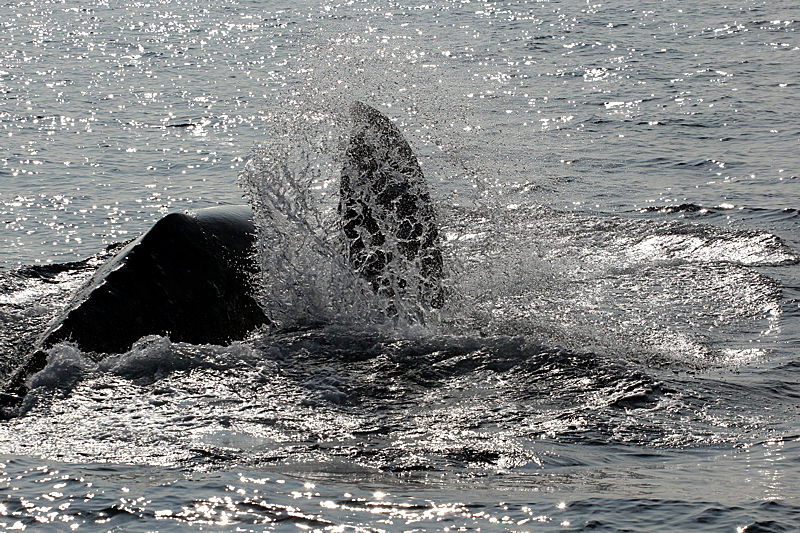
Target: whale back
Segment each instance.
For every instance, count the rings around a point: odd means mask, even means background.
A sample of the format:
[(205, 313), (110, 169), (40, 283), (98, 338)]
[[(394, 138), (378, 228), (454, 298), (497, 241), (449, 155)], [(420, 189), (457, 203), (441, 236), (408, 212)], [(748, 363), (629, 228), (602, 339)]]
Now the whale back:
[(441, 307), (443, 303), (442, 278), (443, 263), (435, 212), (424, 176), (416, 157), (399, 130), (389, 119), (373, 108), (360, 102), (355, 102), (350, 109), (353, 126), (345, 153), (341, 175), (339, 211), (345, 243), (345, 254), (353, 269), (369, 282), (375, 292), (392, 300), (392, 312), (404, 301), (413, 303), (423, 310)]
[(226, 344), (242, 338), (256, 327), (269, 321), (253, 297), (251, 281), (257, 269), (254, 257), (255, 230), (249, 206), (228, 206), (198, 210), (190, 214), (172, 213), (162, 218), (145, 234), (127, 244), (100, 267), (39, 338), (32, 351), (7, 382), (0, 400), (0, 407), (13, 408), (27, 392), (26, 379), (46, 366), (47, 349), (61, 341), (73, 341), (83, 352), (120, 353), (128, 351), (136, 341), (147, 335), (163, 335), (175, 342), (189, 342), (195, 344)]
[(252, 258), (255, 231), (247, 205), (207, 209), (188, 214), (172, 213), (159, 220), (147, 233), (131, 242), (100, 268), (40, 339), (39, 347), (47, 347), (64, 340), (75, 342), (82, 351), (117, 353), (126, 351), (141, 337), (154, 334), (165, 335), (178, 342), (225, 344), (240, 338), (267, 319), (251, 295), (250, 279), (256, 267)]

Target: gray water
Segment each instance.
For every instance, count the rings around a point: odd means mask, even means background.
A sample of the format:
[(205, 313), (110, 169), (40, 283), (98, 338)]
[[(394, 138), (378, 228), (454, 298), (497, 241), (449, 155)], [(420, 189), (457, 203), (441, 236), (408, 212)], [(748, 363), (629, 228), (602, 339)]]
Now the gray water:
[[(250, 531), (307, 529), (329, 531), (794, 531), (800, 524), (800, 400), (799, 144), (799, 8), (791, 2), (678, 3), (460, 2), (415, 3), (111, 2), (82, 6), (34, 1), (0, 6), (0, 214), (0, 347), (7, 373), (36, 334), (98, 265), (106, 246), (138, 236), (166, 212), (243, 202), (277, 183), (283, 194), (314, 200), (308, 228), (315, 236), (329, 233), (347, 103), (357, 98), (395, 120), (419, 158), (437, 207), (448, 271), (448, 305), (424, 326), (376, 324), (346, 313), (326, 327), (307, 331), (263, 331), (228, 347), (186, 345), (158, 337), (143, 338), (130, 352), (97, 363), (68, 344), (53, 348), (48, 367), (34, 378), (23, 416), (0, 425), (0, 526), (35, 531)], [(258, 163), (267, 157), (285, 161), (292, 188)], [(317, 287), (308, 298), (330, 297), (329, 288)], [(337, 262), (323, 246), (313, 258)]]

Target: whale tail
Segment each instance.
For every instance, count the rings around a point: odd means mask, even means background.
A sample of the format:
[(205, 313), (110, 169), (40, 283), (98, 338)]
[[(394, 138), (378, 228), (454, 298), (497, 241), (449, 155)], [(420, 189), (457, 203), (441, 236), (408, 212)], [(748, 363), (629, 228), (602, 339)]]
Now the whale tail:
[(374, 291), (390, 300), (389, 313), (395, 315), (406, 302), (414, 302), (420, 311), (441, 308), (444, 301), (442, 285), (443, 264), (435, 213), (425, 178), (415, 155), (397, 127), (380, 112), (362, 102), (355, 102), (350, 109), (353, 126), (345, 153), (341, 176), (339, 211), (345, 243), (345, 255), (354, 270), (368, 281)]

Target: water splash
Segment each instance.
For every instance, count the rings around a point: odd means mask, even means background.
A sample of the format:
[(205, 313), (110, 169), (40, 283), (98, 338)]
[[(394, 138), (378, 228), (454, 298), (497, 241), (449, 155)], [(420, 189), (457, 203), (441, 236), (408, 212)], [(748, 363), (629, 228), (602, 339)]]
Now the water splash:
[(364, 284), (352, 271), (342, 255), (336, 207), (338, 203), (336, 148), (340, 143), (341, 134), (331, 125), (340, 114), (301, 112), (292, 113), (297, 128), (284, 131), (258, 147), (240, 177), (255, 213), (260, 281), (257, 298), (274, 324), (281, 328), (300, 327), (313, 324), (346, 321), (371, 317), (371, 296), (364, 289)]
[[(438, 322), (438, 313), (430, 309), (442, 307), (442, 291), (439, 282), (443, 268), (440, 256), (411, 250), (435, 248), (437, 237), (435, 218), (428, 194), (428, 183), (436, 196), (436, 187), (450, 188), (466, 170), (455, 146), (462, 145), (452, 125), (466, 115), (453, 104), (449, 105), (447, 129), (438, 127), (442, 103), (452, 99), (441, 97), (437, 82), (421, 63), (425, 53), (402, 42), (381, 43), (364, 36), (322, 35), (304, 40), (302, 52), (290, 59), (300, 82), (286, 87), (270, 114), (270, 136), (257, 147), (240, 180), (255, 211), (259, 236), (259, 261), (262, 267), (260, 302), (279, 328), (336, 322), (376, 323), (388, 314), (401, 324)], [(400, 139), (408, 135), (414, 151), (426, 164), (427, 185), (413, 153), (409, 153), (420, 176), (415, 179), (410, 173), (402, 181), (412, 185), (408, 192), (422, 201), (422, 211), (411, 217), (426, 221), (422, 230), (405, 228), (406, 216), (378, 205), (378, 196), (395, 194), (395, 186), (372, 191), (351, 179), (339, 180), (343, 172), (351, 175), (354, 165), (344, 169), (348, 161), (360, 158), (349, 147), (354, 137), (365, 133), (353, 131), (360, 119), (352, 116), (350, 108), (355, 101), (370, 102), (392, 118), (380, 136), (394, 129)], [(356, 211), (378, 213), (382, 223), (366, 231), (367, 222), (352, 222)], [(367, 204), (355, 210), (363, 194), (369, 196)], [(354, 249), (366, 243), (367, 257)], [(438, 153), (432, 166), (431, 149)], [(340, 202), (340, 191), (348, 198)], [(367, 171), (355, 165), (358, 173)]]
[(301, 52), (289, 58), (287, 68), (297, 74), (295, 83), (287, 85), (270, 113), (270, 137), (259, 148), (241, 179), (257, 212), (262, 239), (263, 303), (273, 307), (279, 326), (325, 322), (365, 324), (379, 322), (386, 306), (353, 271), (339, 225), (339, 180), (353, 124), (347, 110), (355, 99), (371, 103), (387, 114), (413, 147), (428, 182), (440, 225), (447, 301), (439, 313), (438, 331), (463, 335), (526, 334), (548, 345), (619, 356), (636, 361), (672, 361), (703, 366), (752, 359), (764, 351), (746, 350), (753, 338), (769, 337), (780, 316), (781, 287), (752, 268), (797, 262), (797, 253), (772, 234), (702, 224), (563, 212), (540, 206), (542, 192), (550, 186), (543, 172), (508, 173), (508, 163), (498, 160), (505, 147), (486, 132), (499, 125), (476, 121), (460, 89), (439, 81), (452, 65), (435, 60), (420, 43), (398, 35), (387, 40), (368, 34), (352, 35), (327, 32), (301, 41)]
[[(260, 302), (276, 324), (284, 328), (324, 322), (386, 316), (403, 323), (426, 322), (444, 303), (442, 284), (443, 264), (435, 212), (419, 163), (399, 130), (380, 112), (358, 101), (351, 105), (348, 116), (352, 124), (343, 156), (337, 148), (343, 145), (343, 135), (328, 119), (341, 113), (307, 115), (306, 127), (287, 131), (253, 157), (242, 176), (249, 189), (258, 229), (258, 256), (261, 268)], [(341, 168), (337, 188), (336, 171)]]

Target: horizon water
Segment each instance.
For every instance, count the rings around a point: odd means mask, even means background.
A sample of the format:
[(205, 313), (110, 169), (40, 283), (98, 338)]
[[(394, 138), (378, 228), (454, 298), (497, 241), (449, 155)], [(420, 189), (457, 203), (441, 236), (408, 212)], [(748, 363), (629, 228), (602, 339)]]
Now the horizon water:
[[(396, 123), (417, 155), (436, 205), (447, 266), (448, 304), (425, 326), (376, 324), (345, 313), (317, 331), (262, 331), (230, 346), (196, 346), (148, 336), (127, 352), (98, 361), (65, 343), (51, 349), (48, 367), (34, 377), (22, 416), (0, 424), (0, 528), (33, 531), (721, 531), (794, 531), (800, 527), (800, 214), (799, 7), (787, 1), (574, 3), (568, 2), (236, 2), (160, 0), (82, 5), (34, 0), (0, 6), (0, 366), (5, 376), (35, 335), (97, 267), (107, 246), (139, 236), (165, 213), (246, 202), (282, 178), (257, 162), (279, 157), (294, 187), (281, 193), (302, 196), (328, 215), (336, 195), (340, 149), (349, 131), (344, 111), (354, 99), (373, 105)], [(334, 231), (325, 223), (310, 223), (299, 238)], [(313, 260), (338, 260), (325, 248)]]

